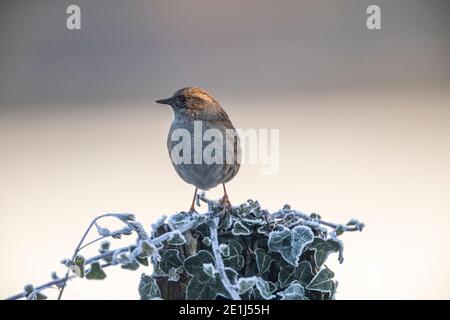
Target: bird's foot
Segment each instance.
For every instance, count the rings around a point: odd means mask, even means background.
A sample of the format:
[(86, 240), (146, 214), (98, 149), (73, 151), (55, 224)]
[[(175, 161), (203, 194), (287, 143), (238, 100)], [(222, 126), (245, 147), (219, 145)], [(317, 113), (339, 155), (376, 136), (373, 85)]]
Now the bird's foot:
[(219, 202), (219, 207), (221, 208), (220, 215), (221, 218), (225, 217), (226, 214), (231, 212), (232, 207), (228, 197), (229, 196), (225, 195), (224, 196)]
[(225, 208), (226, 207), (231, 207), (231, 204), (229, 200), (228, 195), (224, 195), (222, 199), (219, 201), (219, 205)]

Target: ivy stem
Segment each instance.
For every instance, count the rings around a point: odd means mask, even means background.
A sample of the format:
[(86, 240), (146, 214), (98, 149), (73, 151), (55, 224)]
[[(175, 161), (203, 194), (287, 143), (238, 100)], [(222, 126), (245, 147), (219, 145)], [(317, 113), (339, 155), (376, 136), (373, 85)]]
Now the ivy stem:
[(241, 299), (238, 293), (230, 282), (226, 274), (224, 264), (222, 259), (219, 245), (218, 241), (217, 228), (219, 224), (219, 217), (214, 218), (214, 225), (210, 226), (210, 233), (212, 245), (212, 249), (214, 256), (216, 269), (218, 270), (220, 276), (225, 289), (227, 290), (233, 300), (241, 300)]
[[(97, 221), (102, 218), (107, 217), (114, 217), (118, 218), (116, 214), (107, 213), (99, 216), (93, 219), (86, 230), (79, 242), (72, 256), (72, 262), (82, 248), (86, 247), (87, 246), (82, 247), (82, 245), (87, 236), (94, 225), (96, 225)], [(70, 272), (69, 268), (66, 272), (65, 276), (61, 279), (63, 279), (62, 285), (61, 283), (60, 289), (57, 300), (61, 300), (65, 287), (67, 281), (69, 277)], [(91, 242), (94, 243), (95, 241)]]

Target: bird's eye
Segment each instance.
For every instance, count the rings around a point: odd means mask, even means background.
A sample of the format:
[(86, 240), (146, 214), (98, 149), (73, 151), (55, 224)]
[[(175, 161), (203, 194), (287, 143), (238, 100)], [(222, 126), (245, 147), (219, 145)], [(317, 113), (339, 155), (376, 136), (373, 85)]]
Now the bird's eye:
[(187, 101), (187, 98), (184, 96), (179, 96), (179, 100), (182, 105), (185, 105)]

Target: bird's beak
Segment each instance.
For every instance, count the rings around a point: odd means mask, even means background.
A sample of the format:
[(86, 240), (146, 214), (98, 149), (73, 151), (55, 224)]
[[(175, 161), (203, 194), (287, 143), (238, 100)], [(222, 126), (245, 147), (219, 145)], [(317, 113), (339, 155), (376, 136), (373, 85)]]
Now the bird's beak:
[(172, 105), (173, 100), (172, 96), (171, 98), (156, 100), (155, 103), (161, 104)]

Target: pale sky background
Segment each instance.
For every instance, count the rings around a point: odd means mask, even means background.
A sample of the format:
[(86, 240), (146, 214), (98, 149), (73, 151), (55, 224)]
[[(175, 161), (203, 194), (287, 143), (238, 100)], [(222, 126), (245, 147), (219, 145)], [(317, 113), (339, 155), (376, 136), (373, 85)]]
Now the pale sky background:
[[(147, 228), (161, 215), (187, 209), (194, 189), (179, 179), (168, 160), (166, 136), (172, 116), (170, 109), (151, 103), (188, 84), (204, 87), (220, 101), (238, 128), (275, 128), (280, 130), (280, 171), (274, 176), (261, 176), (258, 165), (244, 165), (228, 187), (231, 201), (237, 204), (251, 198), (259, 200), (266, 209), (275, 210), (287, 203), (304, 213), (316, 212), (329, 221), (346, 223), (352, 217), (366, 222), (365, 232), (344, 234), (345, 262), (339, 266), (336, 256), (330, 256), (328, 265), (337, 273), (339, 299), (450, 299), (450, 75), (449, 4), (445, 1), (228, 1), (219, 3), (203, 0), (167, 1), (11, 1), (0, 2), (0, 245), (0, 299), (19, 292), (26, 283), (38, 284), (49, 280), (51, 271), (64, 272), (59, 260), (69, 257), (92, 217), (108, 212), (133, 212)], [(106, 280), (97, 282), (78, 279), (70, 283), (65, 292), (66, 299), (136, 299), (139, 276), (144, 269), (135, 272), (110, 269)], [(365, 9), (370, 2), (381, 5), (383, 30), (371, 32), (365, 28)], [(77, 2), (82, 9), (82, 31), (65, 30), (66, 6)], [(221, 195), (220, 187), (208, 193), (213, 199)], [(54, 298), (56, 289), (46, 292)]]

